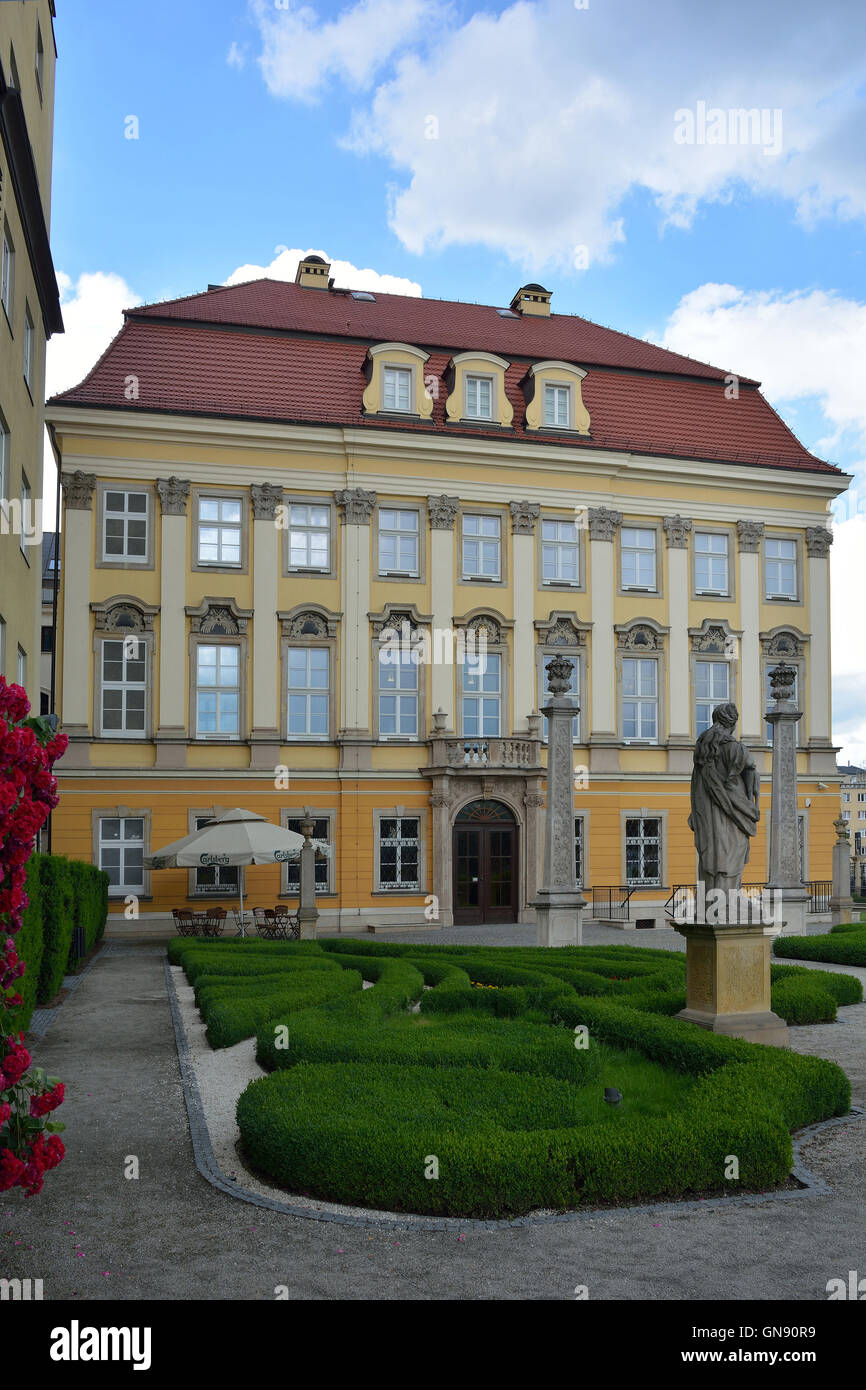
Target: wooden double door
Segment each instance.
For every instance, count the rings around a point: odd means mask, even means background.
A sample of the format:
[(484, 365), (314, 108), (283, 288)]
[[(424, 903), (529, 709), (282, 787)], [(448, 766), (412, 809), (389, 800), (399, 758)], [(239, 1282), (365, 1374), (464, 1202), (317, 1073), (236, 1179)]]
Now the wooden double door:
[(452, 844), (454, 924), (459, 925), (516, 922), (518, 913), (518, 829), (510, 810), (501, 802), (472, 802), (460, 812), (454, 824)]

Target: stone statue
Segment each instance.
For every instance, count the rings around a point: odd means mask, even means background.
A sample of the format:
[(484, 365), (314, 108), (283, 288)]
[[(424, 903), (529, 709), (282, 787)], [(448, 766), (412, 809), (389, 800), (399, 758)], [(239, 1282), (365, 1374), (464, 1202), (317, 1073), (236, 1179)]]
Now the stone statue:
[(759, 779), (755, 763), (746, 746), (733, 736), (739, 713), (732, 702), (714, 707), (711, 727), (700, 735), (696, 742), (691, 787), (691, 813), (687, 824), (693, 830), (698, 854), (699, 876), (706, 888), (740, 888), (744, 868), (749, 859), (750, 838), (755, 835), (759, 817)]

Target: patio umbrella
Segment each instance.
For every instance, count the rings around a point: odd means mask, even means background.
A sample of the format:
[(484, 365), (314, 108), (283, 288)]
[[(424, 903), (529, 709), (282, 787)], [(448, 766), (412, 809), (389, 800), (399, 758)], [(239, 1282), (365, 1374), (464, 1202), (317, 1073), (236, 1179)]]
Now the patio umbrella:
[[(305, 838), (296, 832), (269, 822), (262, 816), (240, 808), (235, 808), (222, 814), (190, 834), (155, 851), (144, 859), (144, 868), (205, 867), (211, 865), (237, 866), (280, 863), (298, 858)], [(312, 840), (317, 856), (330, 857), (331, 847), (326, 841)], [(243, 887), (239, 878), (240, 910), (243, 935)]]

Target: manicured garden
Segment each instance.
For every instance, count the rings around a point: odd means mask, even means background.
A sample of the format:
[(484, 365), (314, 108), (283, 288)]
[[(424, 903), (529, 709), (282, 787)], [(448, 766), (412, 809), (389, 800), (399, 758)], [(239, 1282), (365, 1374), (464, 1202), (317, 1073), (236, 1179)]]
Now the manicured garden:
[[(168, 947), (171, 963), (184, 966), (214, 1048), (255, 1035), (258, 1060), (271, 1074), (250, 1084), (237, 1105), (244, 1155), (251, 1167), (293, 1192), (380, 1209), (481, 1217), (516, 1216), (538, 1208), (555, 1209), (723, 1191), (764, 1189), (787, 1179), (792, 1161), (791, 1130), (849, 1110), (851, 1086), (841, 1069), (828, 1061), (708, 1033), (673, 1017), (685, 1005), (685, 962), (682, 953), (615, 946), (558, 949), (451, 947), (337, 939), (296, 943), (178, 938)], [(792, 1024), (834, 1019), (837, 1006), (861, 999), (860, 981), (840, 974), (773, 965), (773, 1008)]]
[(859, 921), (832, 927), (829, 935), (777, 938), (774, 943), (774, 953), (777, 957), (813, 960), (855, 966), (866, 966), (866, 923)]

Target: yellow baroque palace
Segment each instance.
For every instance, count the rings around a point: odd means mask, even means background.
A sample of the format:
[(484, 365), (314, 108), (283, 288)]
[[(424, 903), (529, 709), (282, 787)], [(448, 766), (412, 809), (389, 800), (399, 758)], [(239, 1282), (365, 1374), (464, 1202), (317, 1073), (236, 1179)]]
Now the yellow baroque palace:
[[(797, 667), (800, 854), (804, 882), (828, 881), (840, 791), (830, 725), (829, 505), (850, 479), (798, 443), (751, 381), (551, 309), (551, 291), (528, 284), (502, 308), (360, 292), (335, 287), (326, 262), (308, 256), (292, 284), (263, 280), (128, 311), (121, 332), (83, 383), (49, 402), (48, 416), (63, 466), (62, 584), (58, 630), (58, 711), (70, 741), (53, 828), (54, 850), (101, 863), (110, 873), (114, 912), (136, 905), (143, 921), (204, 900), (234, 901), (239, 870), (145, 871), (143, 856), (236, 804), (293, 826), (309, 811), (335, 853), (318, 867), (320, 926), (326, 930), (532, 921), (541, 846), (545, 779), (544, 664), (560, 653), (575, 663), (575, 854), (581, 883), (597, 903), (630, 895), (629, 919), (660, 922), (672, 888), (696, 880), (695, 851), (687, 825), (692, 745), (718, 702), (733, 699), (762, 776), (764, 813), (745, 881), (766, 880), (770, 757), (765, 717), (769, 670), (783, 658)], [(248, 869), (244, 889), (252, 905), (298, 896), (294, 867)]]

